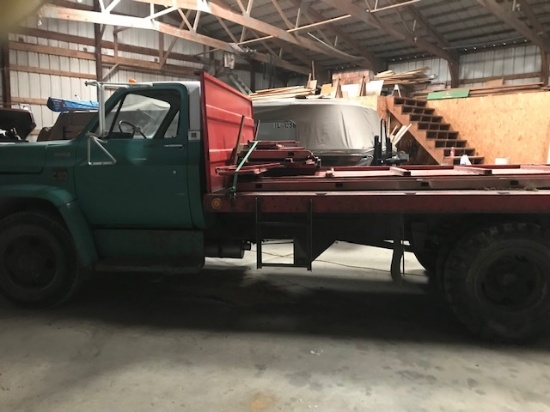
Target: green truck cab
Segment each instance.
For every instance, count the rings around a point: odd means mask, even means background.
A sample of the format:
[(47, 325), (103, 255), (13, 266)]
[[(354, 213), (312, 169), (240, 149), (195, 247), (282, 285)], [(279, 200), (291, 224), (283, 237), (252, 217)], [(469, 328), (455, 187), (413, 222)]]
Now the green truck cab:
[[(250, 100), (204, 73), (198, 81), (125, 85), (109, 85), (96, 83), (100, 105), (98, 116), (94, 117), (76, 139), (68, 141), (0, 144), (0, 208), (3, 218), (0, 223), (0, 289), (5, 296), (18, 303), (37, 306), (57, 304), (64, 301), (76, 292), (86, 274), (99, 269), (115, 269), (176, 271), (197, 270), (203, 265), (206, 252), (213, 249), (218, 256), (221, 245), (209, 245), (204, 238), (205, 229), (212, 224), (212, 219), (205, 216), (202, 205), (202, 196), (211, 184), (205, 173), (204, 137), (208, 128), (216, 127), (224, 147), (217, 150), (226, 153), (235, 143), (237, 128), (244, 112), (252, 125)], [(246, 244), (236, 241), (233, 255), (240, 257)], [(114, 86), (119, 87), (105, 103), (103, 96)], [(212, 111), (217, 119), (205, 119)], [(205, 100), (209, 93), (213, 95), (208, 105)]]

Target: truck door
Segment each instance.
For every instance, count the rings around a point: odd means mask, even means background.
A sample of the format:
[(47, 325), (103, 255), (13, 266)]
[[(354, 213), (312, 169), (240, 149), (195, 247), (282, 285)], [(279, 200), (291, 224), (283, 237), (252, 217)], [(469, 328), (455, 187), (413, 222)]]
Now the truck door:
[[(87, 138), (80, 139), (75, 170), (76, 188), (80, 204), (91, 224), (98, 227), (155, 228), (192, 228), (187, 178), (187, 169), (189, 117), (189, 102), (187, 90), (184, 86), (171, 84), (129, 88), (116, 94), (120, 98), (109, 100), (106, 115), (105, 129), (108, 135), (100, 141)], [(97, 124), (92, 131), (99, 129)]]

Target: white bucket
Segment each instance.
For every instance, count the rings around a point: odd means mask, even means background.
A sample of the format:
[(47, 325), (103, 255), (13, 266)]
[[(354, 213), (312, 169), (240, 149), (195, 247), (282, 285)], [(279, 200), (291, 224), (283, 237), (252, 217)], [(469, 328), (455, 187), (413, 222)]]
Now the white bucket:
[(495, 158), (495, 165), (505, 165), (509, 164), (509, 158)]

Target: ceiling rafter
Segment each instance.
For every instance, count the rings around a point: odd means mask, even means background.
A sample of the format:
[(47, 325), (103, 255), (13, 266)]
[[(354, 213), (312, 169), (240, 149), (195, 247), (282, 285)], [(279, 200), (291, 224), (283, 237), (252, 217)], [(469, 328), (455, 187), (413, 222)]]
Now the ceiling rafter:
[(362, 58), (349, 55), (334, 49), (322, 46), (319, 42), (307, 39), (266, 23), (243, 14), (236, 13), (226, 7), (220, 6), (216, 0), (212, 0), (209, 2), (203, 2), (199, 0), (133, 0), (141, 3), (156, 4), (166, 6), (177, 6), (183, 8), (202, 10), (202, 11), (229, 21), (239, 24), (244, 27), (271, 36), (276, 37), (285, 42), (322, 54), (344, 60), (356, 62)]
[[(290, 54), (295, 58), (307, 66), (311, 66), (313, 60), (309, 58), (305, 55), (286, 43), (276, 38), (274, 38), (270, 40), (276, 45)], [(319, 67), (321, 67), (320, 64)]]
[[(304, 30), (308, 30), (311, 28), (315, 27), (316, 31), (319, 35), (325, 42), (325, 43), (330, 45), (331, 42), (325, 34), (321, 29), (316, 26), (326, 25), (331, 23), (331, 21), (327, 20), (316, 22), (310, 17), (312, 16), (304, 15), (313, 23), (311, 24), (301, 25), (301, 20), (302, 16), (300, 8), (298, 8), (296, 17), (294, 25), (291, 28), (290, 24), (287, 32), (291, 33)], [(274, 4), (279, 0), (271, 0)], [(309, 36), (314, 37), (311, 33), (307, 32)]]
[[(278, 53), (273, 50), (266, 41), (261, 41), (261, 43), (271, 55), (276, 56), (278, 56)], [(256, 37), (257, 39), (261, 40), (261, 38), (259, 34), (253, 31), (251, 31), (252, 35)]]
[(181, 18), (184, 23), (188, 28), (191, 32), (193, 30), (193, 26), (190, 23), (186, 14), (180, 9), (178, 9), (178, 13), (179, 13)]
[(517, 0), (520, 7), (521, 12), (526, 16), (531, 24), (537, 31), (536, 35), (548, 37), (548, 33), (542, 25), (539, 19), (531, 7), (526, 0)]
[(378, 4), (378, 0), (376, 0), (375, 8), (371, 8), (369, 4), (368, 0), (364, 0), (367, 5), (370, 13), (375, 13), (386, 10), (392, 9), (401, 8), (405, 6), (408, 6), (414, 3), (420, 2), (422, 0), (407, 0), (400, 2), (393, 2), (386, 6), (380, 7)]
[[(333, 24), (327, 24), (326, 27), (352, 47), (356, 53), (360, 54), (366, 61), (368, 65), (368, 68), (378, 71), (382, 70), (384, 67), (383, 63), (376, 58), (375, 55), (364, 48), (359, 43), (337, 26)], [(293, 7), (299, 11), (298, 17), (301, 12), (316, 20), (326, 20), (325, 16), (318, 12), (309, 5), (305, 4), (300, 0), (290, 0)]]
[(248, 5), (246, 11), (246, 15), (250, 16), (252, 9), (254, 1), (255, 0), (249, 0)]
[[(173, 38), (167, 50), (164, 53), (164, 47), (160, 48), (160, 50), (161, 56), (159, 61), (161, 67), (165, 64), (171, 53), (178, 39), (177, 37), (173, 37)], [(185, 24), (185, 20), (180, 23), (179, 29), (181, 30)], [(162, 33), (159, 34), (162, 36)]]
[[(331, 42), (327, 35), (323, 31), (321, 26), (331, 23), (331, 20), (324, 20), (319, 22), (315, 22), (310, 16), (306, 14), (305, 17), (312, 23), (294, 27), (294, 28), (288, 31), (291, 32), (306, 30), (309, 28), (315, 28), (316, 33), (326, 42), (324, 43), (330, 44)], [(338, 19), (342, 19), (341, 15)], [(308, 31), (308, 35), (312, 35)], [(346, 16), (343, 17), (346, 18)]]
[(239, 43), (241, 43), (245, 40), (246, 36), (246, 29), (248, 29), (244, 26), (242, 26), (241, 34)]
[(234, 43), (238, 43), (239, 42), (238, 40), (231, 31), (222, 19), (216, 16), (215, 16), (220, 25), (224, 28), (225, 31)]
[(421, 50), (429, 53), (446, 60), (452, 65), (457, 65), (456, 59), (452, 54), (436, 45), (431, 43), (420, 37), (411, 37), (409, 32), (399, 27), (392, 27), (382, 21), (364, 8), (350, 2), (346, 2), (339, 0), (319, 0), (336, 9), (349, 14), (382, 31), (397, 39), (409, 44)]
[(272, 64), (290, 71), (305, 74), (309, 74), (309, 68), (290, 63), (277, 57), (257, 52), (247, 52), (223, 41), (176, 27), (166, 23), (159, 22), (153, 19), (130, 16), (117, 15), (98, 12), (61, 7), (47, 4), (41, 7), (39, 12), (42, 17), (63, 20), (68, 20), (109, 25), (112, 26), (150, 30), (156, 31), (193, 42), (240, 55), (245, 58)]
[(240, 1), (242, 0), (236, 0), (243, 14), (246, 13), (246, 10), (242, 2)]
[(550, 41), (541, 37), (534, 31), (527, 26), (523, 21), (518, 18), (517, 12), (504, 8), (500, 4), (493, 0), (477, 0), (477, 2), (487, 9), (491, 13), (504, 22), (513, 28), (528, 40), (539, 47), (546, 52), (550, 52)]
[(201, 15), (201, 11), (197, 11), (197, 13), (196, 13), (193, 25), (193, 32), (197, 32), (197, 30)]
[(288, 29), (292, 29), (293, 27), (291, 22), (290, 22), (285, 14), (281, 8), (278, 3), (278, 0), (271, 0), (272, 3), (275, 8), (279, 14), (286, 25)]
[[(345, 15), (322, 21), (295, 27), (287, 30), (288, 33), (292, 33), (294, 32), (314, 29), (318, 29), (321, 26), (333, 23), (333, 22), (343, 20), (352, 16)], [(273, 39), (273, 36), (267, 36), (256, 39), (248, 40), (240, 43), (241, 45), (259, 41), (262, 40)], [(324, 36), (323, 36), (326, 42), (330, 44), (330, 40)]]
[(411, 14), (415, 20), (420, 23), (431, 36), (438, 41), (439, 45), (443, 47), (450, 47), (450, 43), (441, 35), (434, 25), (430, 23), (426, 17), (413, 5), (409, 5), (404, 9)]
[[(294, 57), (299, 61), (309, 67), (312, 63), (311, 59), (309, 59), (302, 53), (298, 52), (290, 45), (276, 38), (269, 39), (282, 50), (285, 49)], [(218, 0), (218, 2), (228, 8), (232, 7), (225, 0)], [(249, 41), (252, 41), (265, 40), (265, 38), (260, 38), (254, 31), (253, 33), (258, 38)], [(235, 42), (241, 45), (246, 44), (248, 41), (242, 41), (240, 42)], [(264, 41), (260, 42), (269, 50), (271, 50)], [(214, 17), (222, 24), (223, 20), (217, 16)], [(282, 56), (282, 52), (279, 55), (280, 58)], [(272, 0), (276, 2), (278, 0)]]

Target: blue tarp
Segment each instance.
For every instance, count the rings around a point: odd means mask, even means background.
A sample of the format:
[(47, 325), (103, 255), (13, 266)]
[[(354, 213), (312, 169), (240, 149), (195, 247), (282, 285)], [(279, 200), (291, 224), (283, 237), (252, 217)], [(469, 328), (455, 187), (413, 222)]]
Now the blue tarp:
[(71, 100), (49, 97), (47, 101), (47, 107), (51, 110), (55, 112), (81, 111), (84, 110), (98, 110), (98, 102), (93, 101)]

